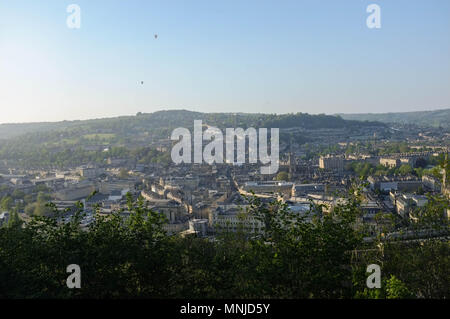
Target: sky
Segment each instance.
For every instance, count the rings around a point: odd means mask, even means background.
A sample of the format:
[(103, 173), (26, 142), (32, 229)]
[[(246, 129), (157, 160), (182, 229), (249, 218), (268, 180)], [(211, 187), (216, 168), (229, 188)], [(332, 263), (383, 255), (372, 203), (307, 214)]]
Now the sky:
[[(315, 114), (400, 112), (450, 108), (450, 1), (444, 0), (193, 0), (0, 0), (0, 123), (53, 121), (100, 118), (170, 109), (185, 109), (203, 112), (297, 113), (304, 112)], [(381, 28), (367, 28), (367, 5), (378, 4), (381, 10)], [(81, 10), (79, 30), (67, 27), (69, 4), (77, 4)]]

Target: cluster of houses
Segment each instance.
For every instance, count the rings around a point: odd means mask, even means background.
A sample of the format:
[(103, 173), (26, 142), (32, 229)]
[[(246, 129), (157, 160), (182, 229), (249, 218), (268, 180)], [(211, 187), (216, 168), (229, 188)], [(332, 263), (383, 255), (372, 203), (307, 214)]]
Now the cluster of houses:
[[(39, 185), (47, 189), (56, 208), (63, 213), (62, 221), (68, 221), (75, 211), (77, 202), (82, 202), (86, 215), (82, 222), (85, 227), (94, 220), (95, 213), (107, 216), (115, 211), (125, 216), (129, 216), (126, 194), (130, 193), (134, 198), (141, 197), (148, 208), (165, 215), (167, 222), (164, 227), (168, 233), (185, 235), (212, 236), (225, 229), (229, 231), (237, 231), (241, 229), (251, 233), (260, 232), (263, 226), (262, 222), (248, 211), (249, 207), (248, 196), (257, 196), (263, 203), (277, 200), (287, 205), (288, 210), (295, 216), (304, 216), (306, 221), (310, 221), (320, 213), (326, 214), (338, 205), (345, 204), (344, 194), (348, 191), (352, 176), (344, 171), (344, 163), (349, 157), (331, 155), (320, 157), (313, 165), (297, 160), (290, 154), (289, 159), (280, 161), (280, 169), (288, 172), (288, 180), (277, 180), (277, 175), (261, 175), (258, 165), (252, 164), (237, 165), (219, 164), (181, 164), (177, 165), (155, 164), (150, 165), (125, 163), (116, 159), (109, 161), (106, 166), (90, 165), (63, 171), (28, 171), (22, 174), (1, 174), (0, 184), (19, 190), (26, 194), (32, 194)], [(448, 194), (448, 185), (433, 176), (425, 175), (421, 179), (411, 176), (402, 177), (372, 176), (367, 178), (368, 185), (363, 192), (364, 198), (361, 204), (362, 215), (360, 221), (375, 226), (377, 214), (396, 214), (401, 218), (415, 220), (413, 212), (426, 205), (428, 200), (422, 191)], [(404, 156), (389, 158), (376, 158), (377, 162), (387, 166), (392, 166), (408, 161), (413, 161), (424, 154), (413, 154), (414, 156)], [(11, 214), (3, 210), (0, 214), (0, 224), (6, 222)], [(371, 157), (350, 159), (354, 161), (369, 161)], [(313, 205), (322, 207), (320, 212), (313, 208)]]

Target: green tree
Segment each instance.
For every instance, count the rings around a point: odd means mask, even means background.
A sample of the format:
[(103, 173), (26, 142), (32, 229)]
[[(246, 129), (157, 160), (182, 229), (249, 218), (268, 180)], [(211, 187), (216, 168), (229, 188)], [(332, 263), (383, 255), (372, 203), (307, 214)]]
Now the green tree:
[(13, 206), (13, 200), (10, 196), (6, 196), (4, 197), (3, 197), (0, 203), (1, 208), (5, 211), (9, 211)]
[(412, 298), (412, 294), (411, 293), (404, 283), (393, 275), (391, 275), (390, 280), (389, 278), (386, 282), (386, 298), (389, 299), (403, 299)]
[(37, 196), (37, 201), (38, 203), (43, 204), (47, 203), (51, 199), (50, 195), (47, 194), (43, 192), (39, 192)]
[(10, 217), (8, 221), (8, 227), (20, 227), (22, 225), (22, 221), (19, 216), (17, 210), (13, 210)]
[(28, 215), (28, 216), (32, 216), (34, 213), (34, 211), (36, 207), (36, 203), (30, 203), (25, 206), (24, 213)]
[(413, 170), (411, 166), (408, 164), (403, 164), (403, 166), (402, 164), (398, 170), (400, 175), (405, 175), (412, 174)]
[(277, 174), (276, 179), (278, 181), (287, 181), (289, 180), (289, 176), (287, 172), (283, 171), (282, 171)]
[(38, 216), (47, 216), (52, 213), (52, 211), (46, 204), (42, 203), (37, 203), (37, 204), (34, 209), (33, 214), (33, 215)]

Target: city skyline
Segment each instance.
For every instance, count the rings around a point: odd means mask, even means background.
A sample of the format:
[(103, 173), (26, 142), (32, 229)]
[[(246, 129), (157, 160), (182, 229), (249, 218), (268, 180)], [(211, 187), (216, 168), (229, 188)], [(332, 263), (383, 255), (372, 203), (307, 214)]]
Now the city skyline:
[[(243, 316), (282, 317), (280, 312), (301, 313), (310, 300), (331, 300), (333, 309), (354, 300), (446, 300), (450, 299), (450, 1), (446, 0), (226, 0), (213, 0), (17, 0), (0, 2), (0, 300), (140, 300), (150, 316), (161, 313), (168, 318), (184, 316), (211, 317)], [(312, 311), (328, 309), (313, 302)]]

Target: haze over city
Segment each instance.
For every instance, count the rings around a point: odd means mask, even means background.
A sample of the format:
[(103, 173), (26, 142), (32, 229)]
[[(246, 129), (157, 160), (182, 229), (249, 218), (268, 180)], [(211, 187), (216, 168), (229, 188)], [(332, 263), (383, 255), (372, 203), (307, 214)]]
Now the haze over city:
[(17, 1), (0, 2), (0, 123), (54, 121), (109, 117), (168, 109), (186, 109), (203, 112), (251, 112), (276, 113), (305, 112), (314, 114), (399, 112), (442, 109), (450, 107), (450, 44), (449, 1), (377, 1), (381, 9), (381, 29), (368, 29), (366, 7), (374, 1), (197, 1), (76, 1), (81, 9), (81, 29), (69, 29), (65, 23), (69, 14), (65, 10), (72, 1)]

